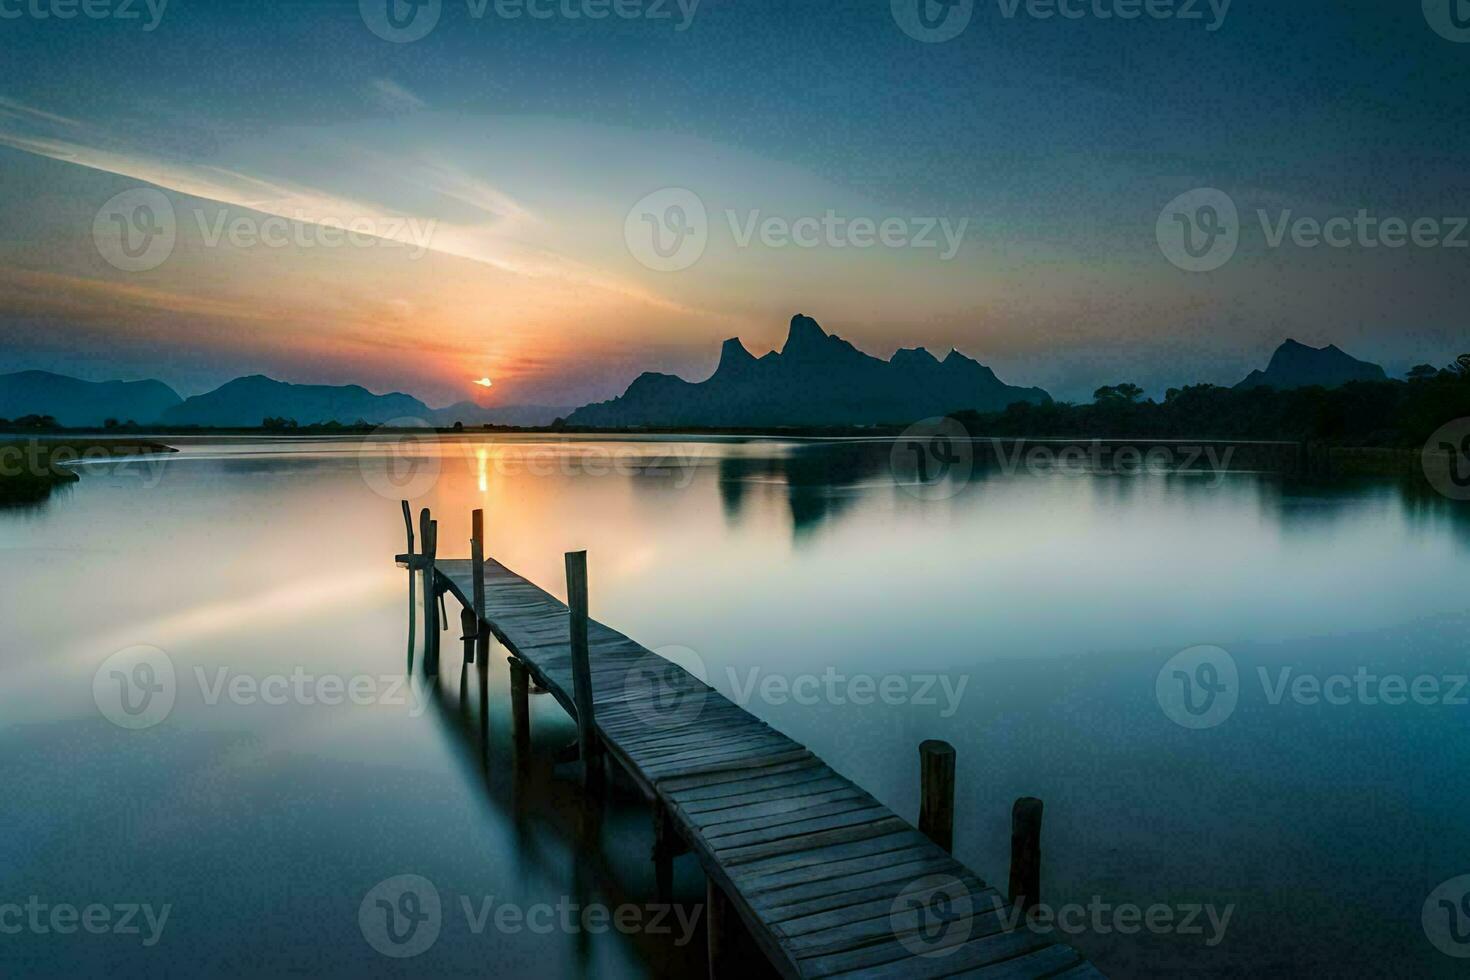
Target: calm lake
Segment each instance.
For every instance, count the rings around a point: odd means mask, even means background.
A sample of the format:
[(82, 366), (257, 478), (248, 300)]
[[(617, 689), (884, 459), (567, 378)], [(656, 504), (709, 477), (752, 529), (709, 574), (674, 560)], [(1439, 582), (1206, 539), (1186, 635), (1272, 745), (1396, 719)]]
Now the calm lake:
[[(704, 969), (702, 921), (649, 921), (654, 892), (649, 811), (628, 794), (615, 796), (596, 820), (580, 811), (576, 766), (552, 758), (576, 733), (551, 697), (532, 698), (536, 759), (524, 780), (512, 773), (505, 653), (492, 648), (484, 746), (477, 684), (460, 685), (457, 629), (445, 636), (441, 684), (424, 686), (410, 616), (400, 495), (439, 518), (441, 555), (466, 556), (471, 508), (485, 508), (490, 554), (562, 597), (564, 551), (587, 549), (592, 615), (690, 668), (910, 819), (917, 815), (919, 741), (943, 738), (958, 748), (956, 856), (1004, 888), (1011, 802), (1024, 795), (1045, 800), (1043, 899), (1081, 926), (1061, 934), (1112, 977), (1273, 974), (1457, 976), (1464, 964), (1435, 949), (1422, 920), (1431, 891), (1470, 870), (1464, 815), (1470, 798), (1469, 508), (1388, 480), (1309, 488), (1270, 475), (1074, 465), (1012, 469), (994, 464), (919, 485), (883, 441), (466, 439), (423, 444), (408, 464), (394, 445), (308, 439), (183, 441), (167, 460), (92, 467), (38, 508), (0, 511), (5, 640), (0, 650), (0, 907), (0, 975), (696, 975)], [(373, 888), (399, 874), (427, 878), (441, 899), (437, 940), (413, 960), (382, 956), (358, 921)], [(174, 670), (173, 702), (162, 718), (107, 711), (111, 655), (141, 645), (161, 650)], [(1178, 677), (1228, 686), (1235, 689), (1201, 714), (1160, 696)], [(698, 914), (704, 883), (692, 857), (676, 863), (679, 913)], [(644, 917), (623, 930), (564, 911), (595, 905)], [(1146, 927), (1118, 907), (1167, 906), (1173, 926)]]

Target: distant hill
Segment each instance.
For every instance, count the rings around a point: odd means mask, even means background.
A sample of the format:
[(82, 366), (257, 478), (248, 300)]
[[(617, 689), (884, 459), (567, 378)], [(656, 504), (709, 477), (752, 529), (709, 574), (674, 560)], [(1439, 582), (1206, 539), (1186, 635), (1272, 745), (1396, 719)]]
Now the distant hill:
[(233, 380), (210, 392), (189, 398), (165, 412), (160, 421), (167, 425), (191, 425), (225, 427), (255, 427), (266, 417), (290, 418), (302, 425), (335, 421), (350, 424), (359, 420), (377, 425), (398, 418), (415, 418), (429, 420), (432, 411), (419, 399), (400, 393), (377, 395), (358, 385), (335, 386), (290, 384), (261, 375), (254, 375)]
[(1234, 387), (1245, 391), (1262, 385), (1284, 390), (1312, 386), (1331, 388), (1353, 381), (1386, 381), (1386, 374), (1380, 366), (1353, 358), (1332, 344), (1323, 348), (1311, 348), (1288, 338), (1274, 353), (1265, 371), (1256, 370)]
[(645, 372), (618, 398), (580, 408), (567, 417), (568, 424), (597, 427), (678, 426), (724, 427), (901, 423), (963, 410), (998, 411), (1015, 402), (1048, 403), (1051, 397), (1042, 389), (1013, 387), (1002, 383), (991, 369), (953, 350), (941, 361), (922, 348), (900, 350), (888, 361), (861, 352), (844, 339), (825, 333), (814, 319), (799, 314), (793, 318), (783, 349), (755, 359), (736, 337), (724, 342), (718, 367), (711, 377), (695, 384), (671, 375)]
[(471, 401), (462, 401), (444, 408), (431, 410), (429, 420), (438, 426), (449, 427), (460, 421), (466, 426), (476, 426), (487, 424), (510, 426), (545, 426), (560, 418), (567, 416), (573, 409), (569, 406), (511, 405), (503, 406), (483, 406)]
[(76, 427), (102, 426), (108, 418), (145, 423), (155, 422), (169, 409), (180, 404), (182, 400), (174, 390), (161, 382), (152, 380), (91, 382), (43, 371), (25, 371), (0, 376), (0, 418), (14, 419), (27, 415), (51, 415), (63, 426)]

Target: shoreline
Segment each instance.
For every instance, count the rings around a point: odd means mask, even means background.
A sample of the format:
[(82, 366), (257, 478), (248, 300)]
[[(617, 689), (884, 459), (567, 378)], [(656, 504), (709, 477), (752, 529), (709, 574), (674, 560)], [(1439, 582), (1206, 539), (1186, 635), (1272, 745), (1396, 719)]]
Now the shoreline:
[(56, 487), (78, 482), (81, 478), (68, 464), (78, 461), (94, 461), (132, 456), (158, 455), (179, 452), (176, 448), (150, 439), (116, 435), (94, 438), (66, 433), (54, 439), (42, 438), (38, 434), (0, 433), (0, 506), (38, 503), (47, 499)]

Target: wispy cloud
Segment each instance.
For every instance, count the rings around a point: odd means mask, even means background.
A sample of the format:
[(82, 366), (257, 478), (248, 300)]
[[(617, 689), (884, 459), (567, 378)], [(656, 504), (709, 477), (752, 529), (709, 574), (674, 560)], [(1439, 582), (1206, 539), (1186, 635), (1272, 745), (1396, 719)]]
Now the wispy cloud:
[[(369, 227), (377, 237), (480, 263), (520, 276), (558, 279), (607, 292), (657, 308), (679, 312), (693, 311), (641, 285), (557, 249), (552, 243), (560, 237), (511, 194), (418, 146), (393, 154), (381, 148), (395, 143), (387, 137), (365, 144), (293, 133), (283, 146), (222, 148), (222, 157), (234, 149), (243, 151), (240, 162), (213, 164), (173, 160), (133, 145), (119, 145), (98, 127), (7, 102), (18, 110), (10, 115), (23, 125), (8, 125), (0, 117), (0, 145), (108, 173), (128, 177), (189, 196), (309, 224), (335, 228)], [(79, 130), (66, 136), (27, 132), (26, 121), (54, 118)], [(270, 157), (276, 166), (302, 173), (305, 179), (272, 174), (256, 157)], [(419, 237), (423, 227), (433, 228), (426, 243)]]
[(378, 104), (390, 111), (415, 111), (427, 108), (427, 103), (401, 85), (391, 79), (383, 78), (371, 80), (370, 89)]

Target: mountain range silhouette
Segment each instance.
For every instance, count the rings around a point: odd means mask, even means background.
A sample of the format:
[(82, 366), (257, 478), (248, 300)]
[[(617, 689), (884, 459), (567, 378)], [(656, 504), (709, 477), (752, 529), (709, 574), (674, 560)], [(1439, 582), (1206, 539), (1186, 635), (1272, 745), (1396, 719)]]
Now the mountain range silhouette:
[(1043, 389), (1014, 387), (1001, 382), (990, 368), (953, 350), (941, 361), (923, 348), (900, 350), (888, 361), (864, 353), (836, 335), (826, 333), (814, 319), (801, 313), (793, 317), (783, 348), (756, 359), (736, 337), (724, 342), (716, 372), (703, 382), (689, 382), (672, 375), (645, 372), (618, 398), (582, 407), (567, 418), (568, 424), (598, 427), (649, 426), (734, 427), (792, 425), (857, 425), (907, 422), (962, 410), (995, 411), (1017, 402), (1047, 403), (1052, 399)]

